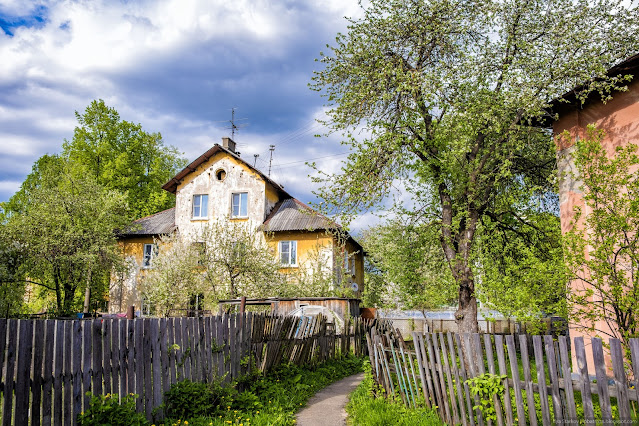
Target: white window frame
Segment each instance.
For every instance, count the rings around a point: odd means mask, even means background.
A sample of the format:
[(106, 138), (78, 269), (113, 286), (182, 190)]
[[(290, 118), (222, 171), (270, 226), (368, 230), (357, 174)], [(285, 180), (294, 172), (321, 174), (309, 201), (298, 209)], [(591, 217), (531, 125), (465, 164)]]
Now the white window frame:
[[(232, 193), (231, 202), (231, 218), (248, 218), (248, 192), (244, 191), (245, 192), (236, 192)], [(242, 204), (242, 195), (245, 195), (245, 202), (246, 203)], [(242, 207), (245, 207), (246, 212), (243, 216), (242, 212)], [(238, 207), (238, 214), (235, 214), (235, 209), (236, 205)], [(235, 201), (237, 195), (238, 201), (237, 205)]]
[[(192, 219), (208, 219), (208, 194), (194, 194), (192, 201)], [(196, 216), (196, 208), (199, 208), (199, 212)], [(197, 199), (200, 203), (195, 203)], [(205, 201), (204, 203), (202, 202), (203, 198)], [(202, 214), (203, 210), (205, 214)]]
[[(297, 240), (286, 240), (278, 242), (278, 252), (280, 265), (283, 267), (298, 267), (298, 263)], [(288, 247), (286, 254), (286, 260), (282, 259), (282, 255), (285, 254), (283, 247), (287, 243)], [(291, 252), (294, 252), (294, 262), (291, 262)]]
[[(150, 268), (153, 266), (153, 262), (154, 258), (158, 255), (158, 245), (153, 243), (154, 244), (144, 244), (143, 249), (143, 253), (142, 266), (145, 268)], [(147, 254), (147, 248), (149, 249)]]

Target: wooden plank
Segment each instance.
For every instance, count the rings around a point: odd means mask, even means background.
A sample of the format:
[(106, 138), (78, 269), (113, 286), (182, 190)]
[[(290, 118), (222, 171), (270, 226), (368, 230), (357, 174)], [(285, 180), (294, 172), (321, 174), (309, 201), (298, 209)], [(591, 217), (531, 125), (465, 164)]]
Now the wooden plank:
[(86, 394), (92, 392), (91, 386), (92, 378), (92, 352), (93, 338), (92, 340), (93, 332), (93, 322), (89, 320), (84, 320), (82, 334), (83, 332), (82, 375), (82, 379), (83, 389), (82, 393), (83, 397), (83, 405), (84, 411), (88, 410), (90, 405), (90, 397)]
[[(633, 375), (635, 379), (635, 384), (634, 395), (636, 400), (639, 401), (639, 387), (637, 381), (639, 378), (639, 339), (635, 338), (631, 338), (633, 339), (629, 339), (629, 345), (631, 353), (631, 358)], [(635, 409), (635, 405), (633, 402), (633, 412)]]
[(590, 381), (588, 373), (588, 369), (583, 337), (575, 337), (574, 341), (575, 355), (577, 361), (577, 365), (581, 378), (581, 396), (584, 415), (584, 419), (587, 421), (594, 422), (594, 412), (591, 394)]
[(142, 352), (144, 355), (143, 360), (144, 382), (144, 404), (146, 417), (148, 421), (152, 421), (153, 396), (152, 381), (153, 377), (151, 353), (151, 318), (143, 318), (143, 347)]
[(5, 358), (5, 353), (7, 338), (7, 319), (2, 318), (0, 321), (0, 386), (2, 387), (2, 391), (4, 391), (4, 377), (3, 372), (4, 374)]
[(184, 343), (182, 336), (183, 324), (182, 325), (183, 319), (181, 318), (175, 318), (174, 320), (175, 346), (176, 344), (174, 354), (175, 358), (177, 375), (176, 377), (176, 381), (181, 381), (185, 379), (184, 372), (184, 366), (183, 353), (185, 348)]
[(170, 351), (168, 352), (169, 364), (169, 387), (173, 384), (177, 382), (176, 358), (177, 350), (174, 345), (176, 344), (175, 337), (175, 318), (168, 318), (167, 323), (167, 332)]
[(188, 322), (189, 324), (189, 318), (183, 318), (181, 322), (182, 332), (183, 347), (182, 358), (181, 362), (183, 363), (184, 369), (184, 378), (188, 380), (192, 380), (191, 371), (191, 362), (190, 358), (191, 344), (189, 329)]
[(30, 380), (31, 366), (33, 347), (33, 320), (20, 320), (18, 327), (19, 342), (18, 343), (17, 364), (15, 390), (15, 424), (27, 424), (29, 419)]
[(506, 342), (511, 371), (513, 381), (514, 395), (515, 393), (517, 412), (517, 419), (521, 426), (526, 426), (526, 418), (524, 408), (524, 404), (522, 396), (522, 391), (520, 378), (519, 374), (517, 354), (513, 335), (506, 335)]
[(77, 417), (82, 411), (82, 362), (82, 321), (77, 320), (73, 322), (72, 350), (73, 374), (73, 416), (74, 424)]
[[(32, 392), (31, 415), (31, 425), (40, 425), (41, 423), (42, 386), (43, 382), (43, 367), (45, 335), (45, 320), (36, 320), (34, 323), (34, 336), (33, 361), (33, 375)], [(4, 335), (0, 330), (0, 342), (4, 336)], [(0, 372), (2, 369), (0, 365)], [(3, 349), (0, 353), (4, 352)]]
[(560, 364), (564, 379), (564, 389), (566, 400), (566, 409), (564, 413), (567, 417), (567, 419), (577, 419), (577, 415), (572, 380), (571, 381), (572, 371), (570, 365), (570, 358), (568, 353), (566, 336), (559, 336), (558, 343), (559, 341), (559, 350)]
[(165, 393), (169, 391), (171, 384), (170, 380), (169, 359), (169, 353), (168, 353), (170, 346), (169, 342), (168, 327), (169, 322), (167, 318), (161, 318), (159, 323), (160, 331), (160, 347), (161, 355), (162, 377), (162, 392)]
[(230, 378), (234, 380), (237, 376), (236, 365), (236, 355), (237, 357), (236, 348), (236, 315), (230, 315), (229, 318), (229, 364)]
[(145, 384), (144, 379), (145, 375), (144, 366), (144, 359), (145, 357), (143, 349), (144, 331), (144, 321), (141, 317), (137, 319), (133, 320), (134, 324), (134, 345), (135, 351), (133, 359), (135, 360), (135, 394), (137, 395), (136, 404), (136, 411), (140, 413), (145, 412), (144, 388)]
[[(544, 369), (544, 363), (543, 350), (541, 336), (535, 335), (533, 338), (533, 347), (537, 372), (537, 383), (540, 385), (539, 388), (540, 405), (542, 413), (542, 422), (544, 426), (550, 426), (551, 422), (550, 409), (549, 410), (548, 397), (546, 387), (546, 381)], [(547, 362), (551, 362), (550, 357)], [(555, 410), (555, 417), (557, 412)]]
[(56, 320), (55, 345), (54, 371), (53, 392), (54, 392), (53, 399), (54, 408), (53, 413), (53, 422), (56, 426), (62, 424), (63, 408), (63, 394), (62, 385), (63, 379), (62, 375), (63, 371), (64, 352), (64, 321)]
[(52, 422), (52, 397), (53, 375), (54, 350), (55, 336), (55, 321), (51, 320), (46, 320), (45, 325), (45, 346), (44, 353), (43, 376), (42, 410), (42, 426), (50, 426)]
[(195, 376), (194, 374), (195, 381), (199, 382), (203, 382), (203, 369), (202, 364), (203, 348), (202, 342), (203, 332), (201, 329), (202, 321), (202, 317), (197, 317), (193, 319), (193, 329), (194, 351), (194, 364)]
[[(506, 365), (506, 359), (504, 351), (504, 343), (502, 335), (495, 335), (495, 346), (500, 376), (508, 376)], [(502, 384), (504, 387), (504, 402), (503, 406), (507, 425), (514, 425), (514, 419), (510, 394), (510, 386), (507, 379), (502, 380)]]
[(93, 355), (92, 390), (93, 395), (101, 395), (103, 390), (102, 383), (103, 369), (102, 365), (103, 351), (102, 319), (96, 319), (92, 321), (93, 325), (93, 334), (92, 338), (93, 344), (92, 351)]
[(455, 382), (457, 391), (457, 397), (460, 413), (461, 421), (464, 426), (468, 425), (467, 413), (464, 399), (463, 380), (460, 374), (460, 372), (457, 366), (457, 359), (452, 333), (448, 332), (447, 335), (448, 347), (449, 353), (451, 357), (451, 367)]
[(203, 350), (203, 365), (204, 371), (203, 375), (205, 383), (210, 383), (212, 379), (211, 370), (212, 361), (213, 355), (211, 351), (211, 317), (203, 317), (203, 345), (204, 343)]
[(474, 426), (475, 424), (475, 418), (473, 412), (473, 404), (471, 400), (470, 391), (469, 386), (467, 382), (469, 375), (466, 369), (464, 358), (461, 336), (459, 334), (455, 334), (454, 337), (457, 348), (458, 359), (460, 360), (460, 367), (459, 369), (463, 383), (464, 391), (464, 395), (467, 406), (467, 411), (469, 420), (471, 425)]
[(460, 423), (460, 419), (455, 397), (455, 392), (449, 362), (449, 358), (443, 333), (440, 332), (439, 335), (441, 355), (441, 361), (443, 365), (443, 369), (447, 379), (448, 389), (448, 394), (446, 400), (446, 402), (450, 404), (452, 411), (452, 419), (455, 424)]
[(135, 326), (136, 320), (132, 319), (131, 320), (127, 319), (126, 322), (127, 343), (126, 350), (127, 383), (127, 394), (136, 394), (137, 391), (136, 386), (136, 375), (135, 352), (135, 346), (136, 342), (135, 337)]
[[(152, 357), (153, 379), (153, 408), (158, 407), (162, 404), (163, 395), (162, 374), (163, 372), (161, 358), (163, 352), (160, 340), (160, 320), (156, 318), (150, 319), (151, 331)], [(162, 421), (163, 419), (162, 410), (158, 414), (158, 420)]]
[(103, 352), (102, 361), (103, 375), (103, 390), (104, 394), (110, 394), (112, 389), (112, 379), (111, 356), (111, 320), (107, 319), (102, 320), (102, 340)]
[(544, 336), (545, 349), (549, 376), (551, 382), (554, 416), (555, 424), (559, 420), (565, 419), (562, 404), (562, 400), (559, 385), (559, 380), (557, 368), (557, 360), (556, 356), (553, 336), (549, 335)]
[(127, 340), (127, 330), (128, 322), (125, 318), (118, 321), (118, 344), (119, 352), (118, 350), (119, 373), (119, 395), (121, 400), (129, 393), (128, 380), (128, 372), (129, 372), (127, 356), (128, 349)]
[[(496, 375), (496, 370), (494, 361), (492, 341), (490, 334), (484, 334), (484, 344), (486, 356), (488, 367), (488, 372), (493, 375)], [(496, 421), (498, 426), (502, 426), (504, 425), (502, 408), (500, 399), (496, 394), (493, 398), (493, 403), (495, 408), (496, 416)]]
[(603, 422), (612, 422), (612, 417), (610, 399), (608, 388), (608, 381), (605, 364), (602, 342), (600, 338), (592, 338), (591, 340), (593, 359), (597, 381), (597, 387), (599, 398), (599, 402), (601, 410), (601, 414)]
[(610, 351), (615, 383), (617, 390), (617, 403), (619, 418), (622, 422), (627, 423), (631, 421), (630, 407), (628, 397), (628, 384), (625, 373), (623, 355), (623, 351), (619, 339), (609, 339)]
[(120, 330), (119, 325), (120, 321), (116, 319), (109, 320), (110, 326), (111, 358), (110, 356), (111, 368), (111, 392), (115, 395), (120, 395), (119, 389), (120, 385), (120, 378), (122, 366), (119, 359), (120, 347), (119, 340)]
[[(425, 368), (425, 364), (422, 359), (422, 353), (421, 349), (423, 344), (423, 336), (414, 331), (412, 333), (417, 363), (417, 367), (422, 387), (425, 403), (430, 408), (431, 406), (426, 382), (426, 378), (424, 370)], [(374, 367), (373, 373), (376, 377), (377, 382), (379, 383), (379, 372), (376, 357), (378, 352), (374, 352), (374, 347), (369, 336), (367, 334), (367, 342), (370, 348), (371, 346), (373, 350), (372, 352), (369, 348), (369, 352), (371, 363)]]
[(523, 369), (525, 385), (526, 394), (528, 405), (528, 409), (530, 424), (532, 426), (537, 426), (537, 419), (534, 396), (533, 385), (533, 381), (531, 375), (530, 363), (526, 335), (521, 335), (519, 335), (521, 360)]
[(17, 355), (18, 333), (18, 320), (10, 319), (8, 322), (8, 340), (6, 364), (6, 372), (4, 378), (4, 390), (3, 421), (3, 425), (9, 426), (11, 423), (14, 403), (14, 388), (15, 364)]
[(447, 412), (443, 402), (444, 398), (442, 393), (446, 391), (442, 387), (438, 367), (436, 363), (432, 339), (430, 334), (425, 334), (425, 343), (428, 353), (429, 361), (429, 365), (433, 381), (434, 391), (435, 389), (436, 403), (433, 405), (437, 406), (440, 412), (440, 417), (444, 419), (448, 418)]
[(73, 340), (73, 321), (66, 320), (64, 324), (63, 375), (63, 422), (65, 425), (69, 425), (73, 424), (72, 414), (73, 412), (73, 407), (72, 362)]
[[(461, 337), (464, 350), (468, 361), (468, 368), (467, 372), (470, 379), (476, 377), (480, 374), (479, 369), (479, 363), (478, 359), (481, 355), (480, 349), (474, 348), (474, 343), (473, 335), (464, 332)], [(475, 411), (475, 418), (479, 426), (483, 426), (484, 422), (483, 416), (481, 410), (477, 409)], [(479, 406), (480, 404), (479, 396), (473, 395), (474, 406)], [(482, 367), (483, 369), (483, 362)]]

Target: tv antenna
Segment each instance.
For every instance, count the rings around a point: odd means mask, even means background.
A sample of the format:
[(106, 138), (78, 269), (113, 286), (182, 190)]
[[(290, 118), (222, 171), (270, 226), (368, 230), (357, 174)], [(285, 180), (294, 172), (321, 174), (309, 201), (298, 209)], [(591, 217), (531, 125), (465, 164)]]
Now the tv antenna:
[(257, 159), (259, 156), (259, 154), (254, 154), (254, 168), (256, 167), (256, 163)]
[(271, 168), (272, 162), (273, 152), (275, 148), (275, 145), (270, 145), (269, 151), (270, 151), (269, 169), (268, 176), (269, 178), (271, 174)]
[(237, 132), (242, 128), (248, 125), (248, 123), (237, 123), (240, 121), (247, 120), (247, 118), (240, 118), (236, 119), (235, 114), (237, 107), (231, 107), (231, 120), (227, 120), (217, 121), (219, 123), (230, 123), (230, 127), (225, 128), (231, 130), (231, 139), (234, 140), (235, 134)]

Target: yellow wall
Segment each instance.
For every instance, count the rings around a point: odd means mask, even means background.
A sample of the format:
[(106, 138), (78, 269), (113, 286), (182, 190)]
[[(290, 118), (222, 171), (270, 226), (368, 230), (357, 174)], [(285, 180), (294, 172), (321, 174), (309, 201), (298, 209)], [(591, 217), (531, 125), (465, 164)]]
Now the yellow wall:
[(122, 277), (112, 276), (111, 284), (109, 293), (109, 313), (116, 313), (125, 312), (128, 306), (134, 305), (136, 310), (140, 310), (140, 296), (137, 291), (139, 282), (144, 276), (147, 270), (143, 266), (143, 256), (144, 244), (153, 244), (155, 239), (151, 236), (142, 236), (140, 237), (124, 238), (119, 241), (119, 245), (122, 251), (123, 256), (129, 263), (131, 267), (127, 275)]

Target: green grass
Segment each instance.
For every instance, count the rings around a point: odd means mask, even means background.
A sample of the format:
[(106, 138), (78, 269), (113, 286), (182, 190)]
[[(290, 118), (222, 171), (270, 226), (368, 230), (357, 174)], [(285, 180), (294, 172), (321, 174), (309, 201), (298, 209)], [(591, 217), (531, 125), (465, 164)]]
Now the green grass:
[(364, 380), (351, 395), (350, 400), (347, 406), (348, 418), (348, 424), (354, 426), (384, 426), (391, 425), (420, 426), (441, 425), (445, 424), (439, 418), (435, 411), (422, 407), (414, 408), (406, 408), (401, 400), (396, 400), (392, 397), (386, 398), (382, 397), (382, 392), (374, 383), (369, 364), (366, 370), (366, 375)]

